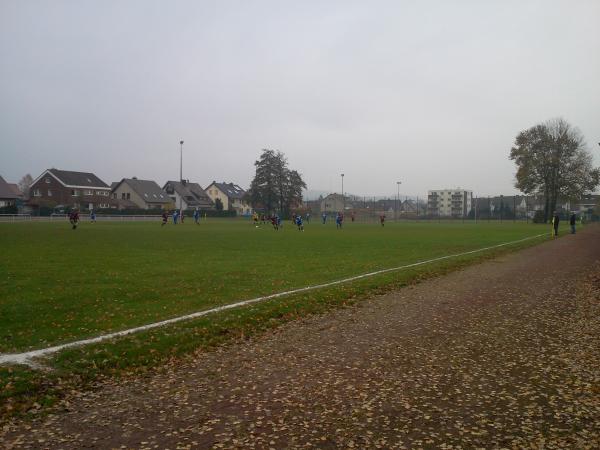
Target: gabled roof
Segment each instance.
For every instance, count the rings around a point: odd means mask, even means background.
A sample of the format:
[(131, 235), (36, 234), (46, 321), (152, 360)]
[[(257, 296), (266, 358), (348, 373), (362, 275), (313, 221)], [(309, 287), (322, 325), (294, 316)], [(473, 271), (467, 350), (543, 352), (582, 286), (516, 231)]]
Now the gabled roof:
[(15, 185), (7, 183), (0, 175), (0, 198), (3, 199), (15, 199), (20, 198), (23, 196), (21, 195), (16, 193), (14, 190), (13, 186), (17, 186)]
[(209, 187), (214, 186), (218, 188), (222, 192), (230, 198), (235, 199), (242, 199), (247, 192), (239, 186), (233, 183), (228, 183), (224, 182), (218, 183), (213, 181)]
[(89, 188), (93, 189), (97, 188), (106, 189), (110, 187), (93, 173), (70, 171), (66, 171), (52, 168), (45, 171), (32, 183), (32, 185), (38, 182), (42, 178), (48, 174), (52, 176), (66, 187), (81, 188)]
[(158, 203), (162, 204), (171, 202), (171, 199), (168, 195), (155, 181), (149, 180), (141, 180), (134, 178), (123, 178), (111, 191), (115, 191), (121, 184), (125, 183), (129, 185), (133, 191), (137, 193), (146, 203)]
[(204, 209), (213, 209), (215, 205), (198, 183), (191, 183), (187, 181), (182, 182), (178, 181), (168, 181), (163, 188), (170, 195), (174, 190), (179, 195), (184, 198), (188, 206), (192, 207), (196, 207)]

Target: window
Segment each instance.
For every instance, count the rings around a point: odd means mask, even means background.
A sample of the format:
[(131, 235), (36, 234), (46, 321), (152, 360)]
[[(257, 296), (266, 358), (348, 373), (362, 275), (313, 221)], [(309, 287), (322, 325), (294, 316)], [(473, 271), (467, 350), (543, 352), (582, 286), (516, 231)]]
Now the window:
[(117, 193), (113, 193), (113, 199), (117, 199)]
[(80, 195), (80, 191), (78, 190), (71, 190), (71, 195), (74, 196), (78, 196)]
[(50, 197), (52, 196), (52, 191), (50, 190), (47, 191), (47, 196)]
[(41, 195), (41, 193), (39, 189), (35, 189), (33, 192), (33, 195), (36, 197), (40, 197)]
[(125, 199), (126, 199), (126, 194), (124, 193), (122, 193), (122, 197), (120, 198)]
[(85, 196), (89, 196), (93, 195), (93, 191), (91, 190), (85, 190), (84, 193)]
[(50, 184), (51, 181), (49, 177), (47, 178), (45, 178), (45, 183)]
[(108, 192), (106, 191), (96, 191), (96, 195), (102, 196), (106, 196)]
[(130, 193), (127, 193), (126, 196), (127, 200), (131, 199), (130, 198)]

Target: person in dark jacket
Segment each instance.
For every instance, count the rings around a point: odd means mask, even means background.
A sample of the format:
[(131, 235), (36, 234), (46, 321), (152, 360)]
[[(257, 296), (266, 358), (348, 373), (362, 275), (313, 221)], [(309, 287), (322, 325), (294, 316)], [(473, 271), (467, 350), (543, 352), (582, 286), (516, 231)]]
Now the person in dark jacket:
[(69, 215), (69, 220), (72, 226), (72, 228), (74, 231), (77, 227), (79, 220), (79, 213), (77, 209), (74, 209)]
[(576, 214), (574, 213), (572, 213), (569, 221), (571, 229), (571, 234), (575, 234), (576, 230), (575, 225), (576, 227)]
[(554, 237), (557, 237), (558, 235), (558, 230), (560, 219), (560, 217), (558, 213), (556, 212), (554, 212), (552, 223), (554, 231)]

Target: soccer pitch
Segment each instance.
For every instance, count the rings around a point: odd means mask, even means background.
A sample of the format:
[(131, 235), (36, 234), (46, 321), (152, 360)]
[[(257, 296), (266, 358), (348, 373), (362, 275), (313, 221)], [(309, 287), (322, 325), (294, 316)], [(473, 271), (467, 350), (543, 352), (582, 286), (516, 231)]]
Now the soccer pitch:
[(0, 224), (0, 244), (3, 256), (0, 263), (0, 344), (0, 354), (40, 348), (146, 324), (238, 301), (317, 284), (516, 240), (548, 231), (548, 227), (522, 223), (437, 223), (391, 222), (382, 227), (377, 224), (347, 223), (338, 231), (332, 222), (325, 225), (315, 222), (306, 225), (304, 232), (298, 232), (288, 220), (282, 230), (274, 231), (269, 224), (255, 228), (249, 221), (239, 220), (209, 219), (196, 226), (191, 220), (182, 225), (161, 227), (159, 223), (84, 222), (74, 231), (67, 222)]

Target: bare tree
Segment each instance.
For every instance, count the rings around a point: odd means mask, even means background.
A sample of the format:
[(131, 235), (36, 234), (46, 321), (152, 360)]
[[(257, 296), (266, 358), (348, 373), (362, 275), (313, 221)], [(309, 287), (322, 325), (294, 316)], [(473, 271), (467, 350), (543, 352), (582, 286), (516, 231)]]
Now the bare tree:
[(549, 219), (551, 212), (555, 210), (558, 198), (577, 198), (594, 190), (600, 182), (600, 169), (592, 166), (592, 155), (588, 152), (581, 132), (562, 118), (550, 120), (519, 133), (510, 152), (510, 159), (515, 161), (517, 169), (515, 186), (526, 194), (542, 194), (544, 198), (544, 222)]
[(33, 182), (33, 180), (32, 176), (28, 173), (28, 174), (24, 175), (18, 183), (18, 187), (20, 191), (21, 191), (25, 198), (29, 198), (29, 193), (30, 187)]

